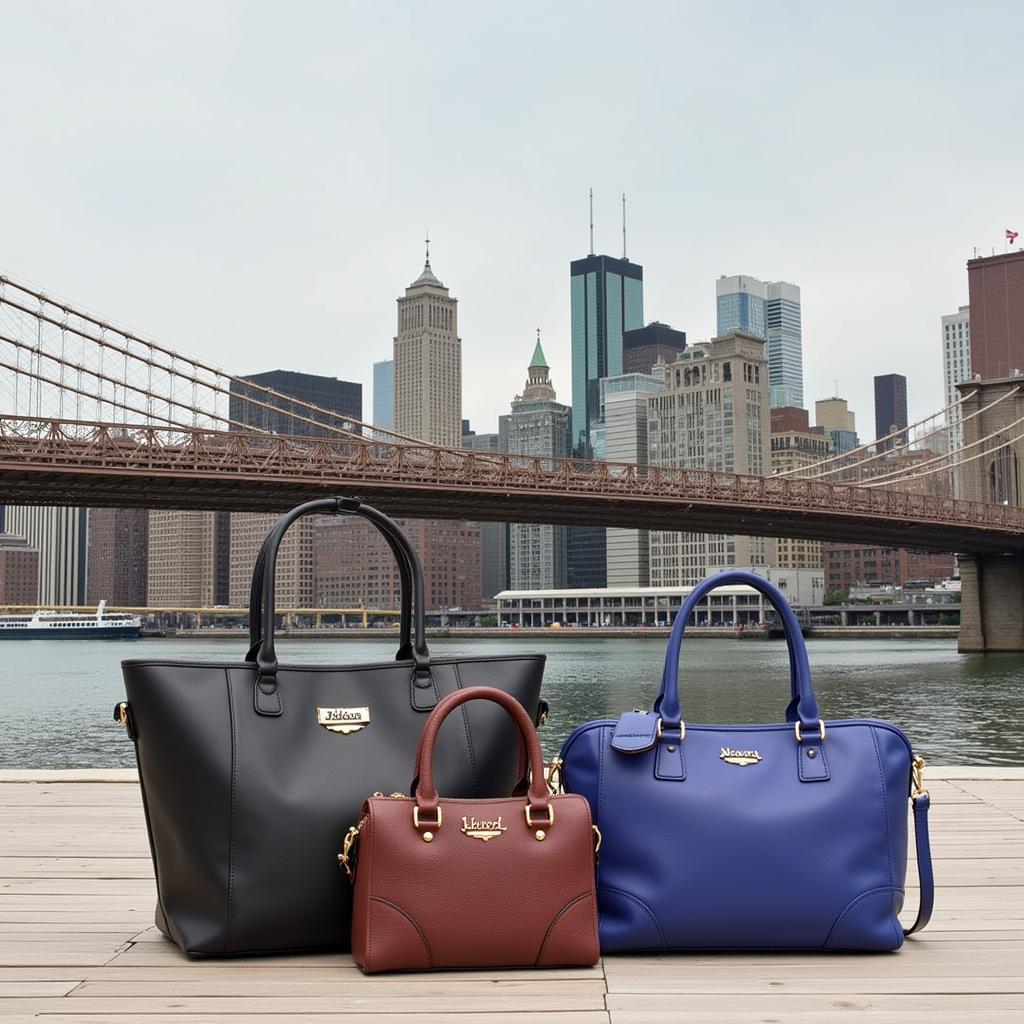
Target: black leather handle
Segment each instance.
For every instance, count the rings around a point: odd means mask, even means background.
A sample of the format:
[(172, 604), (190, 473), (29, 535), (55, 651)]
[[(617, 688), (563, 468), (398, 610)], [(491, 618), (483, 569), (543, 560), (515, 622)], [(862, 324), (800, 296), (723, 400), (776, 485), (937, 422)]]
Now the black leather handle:
[(412, 642), (410, 654), (414, 665), (411, 697), (413, 709), (427, 711), (437, 702), (437, 692), (430, 675), (429, 654), (425, 640), (423, 575), (419, 559), (402, 531), (390, 518), (371, 506), (365, 505), (357, 498), (338, 497), (313, 500), (298, 506), (282, 517), (267, 536), (262, 553), (262, 586), (253, 585), (252, 593), (259, 596), (258, 608), (261, 620), (260, 639), (254, 650), (250, 650), (247, 660), (256, 662), (257, 672), (254, 690), (254, 704), (257, 714), (276, 717), (282, 713), (281, 697), (277, 681), (278, 664), (274, 640), (274, 601), (277, 557), (281, 541), (292, 524), (303, 516), (317, 514), (340, 515), (358, 515), (370, 521), (402, 550), (403, 557), (399, 559), (400, 570), (403, 562), (411, 574), (412, 608)]
[[(412, 659), (411, 620), (412, 598), (412, 572), (407, 555), (407, 540), (400, 530), (397, 536), (382, 525), (370, 520), (386, 541), (399, 567), (400, 579), (400, 639), (396, 660), (400, 661)], [(249, 608), (249, 648), (245, 660), (254, 661), (262, 638), (262, 606), (266, 557), (271, 535), (269, 532), (262, 544), (255, 563), (251, 586)]]

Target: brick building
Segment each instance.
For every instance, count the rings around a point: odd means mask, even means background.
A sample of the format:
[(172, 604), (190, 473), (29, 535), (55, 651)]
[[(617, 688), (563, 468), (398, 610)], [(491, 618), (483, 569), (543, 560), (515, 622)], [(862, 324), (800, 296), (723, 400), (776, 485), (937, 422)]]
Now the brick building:
[(34, 605), (38, 603), (39, 587), (39, 552), (37, 548), (30, 546), (24, 537), (10, 534), (0, 533), (0, 605)]
[(967, 261), (970, 316), (970, 371), (985, 381), (1009, 377), (1017, 370), (1024, 372), (1024, 250)]
[[(390, 548), (374, 527), (362, 520), (342, 518), (318, 521), (313, 530), (314, 573), (313, 596), (318, 607), (362, 607), (378, 609), (395, 609), (399, 607), (400, 595), (398, 570)], [(421, 560), (424, 574), (425, 609), (430, 612), (451, 608), (478, 609), (482, 606), (480, 525), (452, 520), (417, 520), (398, 520)]]
[(901, 586), (910, 580), (936, 583), (953, 575), (956, 562), (952, 554), (936, 553), (869, 545), (824, 543), (822, 547), (826, 590), (836, 589), (845, 590), (851, 587), (876, 585)]
[(87, 604), (94, 605), (105, 599), (111, 606), (138, 607), (147, 605), (149, 511), (144, 509), (93, 508), (89, 511), (87, 532), (88, 562), (87, 589)]

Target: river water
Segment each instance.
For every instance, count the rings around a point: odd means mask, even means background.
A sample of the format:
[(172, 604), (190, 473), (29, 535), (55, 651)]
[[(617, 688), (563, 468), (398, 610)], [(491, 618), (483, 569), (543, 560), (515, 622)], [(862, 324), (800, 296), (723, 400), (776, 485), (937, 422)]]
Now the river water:
[[(818, 700), (825, 718), (874, 717), (895, 722), (909, 734), (917, 752), (936, 765), (1024, 764), (1024, 747), (1017, 736), (1024, 713), (1024, 655), (959, 655), (953, 640), (810, 640), (808, 649)], [(123, 767), (134, 765), (132, 745), (111, 718), (113, 704), (123, 696), (119, 662), (122, 657), (242, 660), (246, 641), (239, 640), (148, 639), (131, 642), (63, 641), (6, 641), (0, 649), (0, 768)], [(430, 645), (435, 654), (543, 652), (547, 657), (543, 695), (551, 704), (551, 716), (541, 733), (546, 755), (552, 757), (571, 728), (594, 717), (614, 717), (626, 709), (650, 706), (658, 689), (665, 647), (665, 639), (562, 638), (435, 640)], [(685, 642), (680, 679), (687, 722), (782, 722), (788, 697), (788, 661), (785, 643), (728, 639), (696, 639)], [(277, 646), (282, 663), (358, 663), (391, 658), (393, 640), (301, 640), (281, 638)]]

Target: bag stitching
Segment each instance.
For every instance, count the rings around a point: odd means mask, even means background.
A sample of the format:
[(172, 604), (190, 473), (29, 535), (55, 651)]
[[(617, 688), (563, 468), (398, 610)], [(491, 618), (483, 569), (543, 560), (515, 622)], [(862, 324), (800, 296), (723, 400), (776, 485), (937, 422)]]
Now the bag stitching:
[(659, 921), (654, 913), (646, 903), (637, 897), (630, 893), (615, 887), (605, 885), (599, 887), (601, 891), (612, 893), (631, 901), (647, 913), (655, 927), (661, 942), (662, 948), (668, 948), (665, 936)]
[(889, 879), (892, 895), (889, 924), (897, 941), (897, 948), (901, 943), (901, 932), (896, 929), (895, 918), (896, 913), (895, 902), (895, 874), (892, 861), (888, 807), (888, 797), (887, 788), (875, 727), (869, 727), (878, 765), (880, 778), (885, 840)]
[(853, 898), (841, 912), (831, 928), (821, 949), (828, 949), (835, 934), (845, 917), (862, 901), (879, 893), (890, 893), (893, 899), (895, 898), (895, 887), (891, 885), (874, 888), (864, 892)]
[(560, 919), (575, 905), (592, 894), (590, 889), (570, 899), (553, 917), (547, 929), (538, 954), (534, 961), (534, 966), (540, 966), (544, 955), (547, 944), (552, 934), (553, 930), (557, 925)]
[(427, 960), (427, 965), (428, 969), (432, 969), (433, 965), (433, 960), (429, 944), (427, 940), (426, 936), (415, 918), (396, 903), (380, 897), (372, 897), (370, 902), (379, 903), (390, 907), (402, 915), (412, 926), (417, 933), (423, 945)]
[(885, 838), (889, 883), (890, 887), (894, 887), (895, 883), (890, 840), (889, 819), (887, 801), (887, 790), (883, 768), (875, 730), (872, 726), (869, 730), (872, 740), (879, 772), (882, 803), (883, 820), (885, 828), (884, 834)]
[[(467, 744), (473, 781), (474, 793), (479, 789), (479, 775), (468, 717), (467, 705), (463, 704), (460, 708)], [(462, 690), (463, 688), (457, 664), (454, 664), (454, 672), (457, 689)]]
[(237, 771), (237, 726), (231, 682), (230, 672), (225, 668), (225, 677), (231, 734), (231, 775), (228, 850), (228, 885), (224, 943), (224, 953), (229, 949), (230, 939), (234, 884), (235, 844), (236, 830), (235, 826)]

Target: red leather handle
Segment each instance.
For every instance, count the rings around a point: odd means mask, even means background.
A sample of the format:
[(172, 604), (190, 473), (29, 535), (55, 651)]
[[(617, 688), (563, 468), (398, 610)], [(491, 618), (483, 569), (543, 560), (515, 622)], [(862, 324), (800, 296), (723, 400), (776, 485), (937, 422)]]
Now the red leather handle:
[(430, 714), (424, 727), (417, 755), (417, 782), (414, 794), (419, 812), (420, 828), (436, 827), (439, 798), (433, 778), (433, 756), (437, 736), (445, 719), (454, 709), (471, 700), (484, 699), (499, 704), (511, 715), (526, 749), (532, 776), (528, 792), (530, 814), (536, 813), (541, 817), (540, 826), (548, 819), (549, 794), (544, 775), (544, 763), (539, 739), (531, 719), (520, 703), (506, 692), (485, 686), (476, 686), (453, 692), (440, 700)]

